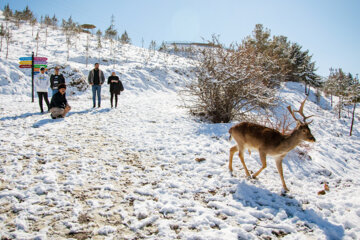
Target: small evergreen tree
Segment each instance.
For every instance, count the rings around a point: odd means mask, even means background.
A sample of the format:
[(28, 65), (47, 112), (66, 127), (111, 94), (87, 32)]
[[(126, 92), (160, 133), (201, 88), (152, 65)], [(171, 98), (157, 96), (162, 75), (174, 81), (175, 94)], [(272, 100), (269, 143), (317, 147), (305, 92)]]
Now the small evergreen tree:
[(45, 33), (45, 50), (47, 46), (48, 28), (50, 26), (52, 26), (52, 21), (50, 17), (48, 16), (50, 15), (45, 15), (44, 19)]
[(102, 36), (102, 32), (99, 28), (97, 32), (96, 31), (97, 39), (97, 47), (99, 55), (99, 63), (100, 61), (101, 56), (100, 55), (102, 47), (102, 43), (101, 40)]
[(20, 26), (21, 20), (22, 22), (23, 13), (20, 11), (15, 10), (14, 17), (16, 26), (19, 28)]
[(352, 83), (347, 89), (347, 95), (346, 99), (347, 103), (352, 104), (353, 104), (352, 116), (351, 121), (350, 131), (349, 135), (352, 136), (352, 132), (355, 118), (355, 113), (358, 101), (359, 103), (360, 101), (360, 85), (359, 80), (358, 78), (354, 78)]
[(52, 25), (54, 29), (56, 29), (58, 24), (58, 20), (56, 16), (54, 15), (56, 14), (54, 14), (51, 20), (51, 25)]
[(70, 52), (70, 48), (72, 44), (72, 41), (71, 41), (75, 32), (76, 24), (77, 23), (73, 22), (71, 15), (67, 21), (63, 19), (62, 22), (62, 29), (65, 34), (65, 42), (67, 46), (67, 61), (69, 58)]
[(30, 24), (32, 27), (32, 36), (33, 38), (34, 28), (37, 23), (37, 19), (33, 16), (34, 17), (30, 20)]
[(155, 51), (156, 49), (156, 42), (157, 41), (153, 40), (150, 42), (149, 49), (151, 51)]
[(6, 32), (4, 27), (3, 24), (1, 24), (0, 29), (0, 53), (2, 51), (2, 47), (3, 39), (5, 36)]
[(127, 31), (126, 31), (121, 35), (120, 42), (123, 44), (129, 44), (131, 43), (131, 39), (129, 37), (127, 33)]
[(22, 20), (27, 21), (29, 22), (34, 16), (32, 12), (27, 5), (26, 7), (23, 11), (22, 14)]
[(4, 6), (3, 13), (4, 16), (6, 21), (10, 21), (10, 20), (13, 16), (13, 12), (10, 8), (9, 4), (8, 4)]
[(163, 41), (159, 48), (159, 51), (163, 52), (167, 52), (167, 46), (164, 41)]

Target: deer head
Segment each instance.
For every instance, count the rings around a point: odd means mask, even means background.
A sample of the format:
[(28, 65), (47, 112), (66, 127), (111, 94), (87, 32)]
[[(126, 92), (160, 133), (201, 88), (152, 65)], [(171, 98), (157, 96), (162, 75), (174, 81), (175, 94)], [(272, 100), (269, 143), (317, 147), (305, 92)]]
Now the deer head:
[[(302, 140), (310, 142), (315, 142), (316, 140), (312, 134), (310, 129), (308, 125), (312, 123), (312, 121), (308, 122), (306, 120), (314, 115), (309, 116), (305, 116), (303, 112), (305, 101), (306, 103), (307, 98), (305, 98), (305, 99), (301, 104), (299, 110), (295, 111), (291, 109), (291, 106), (288, 106), (287, 108), (292, 116), (295, 120), (297, 122), (297, 126), (295, 130), (296, 131), (300, 134)], [(302, 120), (298, 119), (295, 115), (295, 112), (299, 113), (303, 118)]]

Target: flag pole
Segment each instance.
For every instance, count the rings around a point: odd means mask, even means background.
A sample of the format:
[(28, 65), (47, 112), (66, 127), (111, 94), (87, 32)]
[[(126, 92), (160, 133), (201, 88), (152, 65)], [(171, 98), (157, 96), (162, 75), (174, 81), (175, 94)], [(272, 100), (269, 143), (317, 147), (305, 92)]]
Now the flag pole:
[(32, 52), (32, 64), (31, 62), (32, 68), (31, 66), (32, 70), (32, 102), (34, 102), (34, 52)]

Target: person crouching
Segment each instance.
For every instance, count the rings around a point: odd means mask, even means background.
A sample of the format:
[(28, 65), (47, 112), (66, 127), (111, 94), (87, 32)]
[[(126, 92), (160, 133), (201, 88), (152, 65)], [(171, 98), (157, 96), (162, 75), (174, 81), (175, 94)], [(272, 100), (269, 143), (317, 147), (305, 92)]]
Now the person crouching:
[(50, 110), (52, 119), (60, 118), (64, 118), (66, 115), (71, 109), (71, 108), (67, 101), (66, 96), (66, 85), (64, 84), (59, 84), (58, 87), (58, 92), (52, 96), (52, 98), (50, 104)]

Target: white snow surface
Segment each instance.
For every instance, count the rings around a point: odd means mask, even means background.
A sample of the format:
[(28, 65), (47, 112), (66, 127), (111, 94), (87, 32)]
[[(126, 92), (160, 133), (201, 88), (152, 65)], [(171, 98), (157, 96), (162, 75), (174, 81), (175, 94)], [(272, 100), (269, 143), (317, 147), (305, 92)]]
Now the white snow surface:
[[(259, 176), (257, 180), (247, 179), (238, 157), (234, 157), (233, 174), (228, 171), (229, 148), (235, 143), (228, 141), (228, 129), (235, 123), (223, 124), (213, 124), (201, 122), (190, 116), (177, 92), (191, 79), (193, 63), (187, 59), (146, 50), (129, 45), (123, 45), (117, 53), (116, 68), (126, 89), (119, 97), (119, 108), (110, 109), (108, 86), (102, 88), (102, 108), (92, 109), (91, 91), (79, 92), (73, 89), (67, 98), (73, 109), (65, 119), (52, 120), (48, 114), (40, 114), (37, 99), (32, 103), (29, 71), (18, 69), (18, 58), (29, 55), (35, 46), (31, 36), (31, 26), (23, 24), (19, 29), (10, 23), (14, 39), (9, 50), (9, 58), (5, 60), (4, 45), (0, 55), (0, 238), (9, 239), (243, 239), (360, 239), (360, 203), (359, 154), (360, 150), (359, 111), (356, 116), (353, 135), (349, 137), (350, 115), (346, 111), (340, 120), (330, 105), (330, 99), (323, 97), (318, 101), (312, 91), (304, 108), (307, 115), (315, 115), (310, 127), (316, 139), (315, 143), (304, 143), (288, 153), (283, 162), (284, 174), (290, 193), (282, 194), (281, 182), (272, 158), (268, 156), (268, 166)], [(85, 34), (78, 40), (77, 49), (71, 49), (70, 59), (66, 62), (66, 47), (63, 43), (64, 35), (58, 30), (49, 30), (48, 47), (39, 51), (39, 56), (49, 57), (49, 65), (66, 65), (66, 72), (76, 71), (80, 76), (86, 77), (98, 55), (95, 47), (90, 48), (91, 64), (86, 68), (84, 54)], [(282, 114), (288, 104), (297, 109), (304, 97), (302, 84), (289, 82), (283, 85), (280, 91), (281, 102), (275, 111)], [(253, 152), (250, 157), (246, 152), (245, 160), (249, 169), (254, 172), (260, 168), (259, 153)], [(107, 78), (114, 66), (109, 62), (100, 61)], [(331, 189), (324, 195), (317, 195), (323, 189), (325, 181)], [(102, 59), (110, 59), (109, 50), (102, 49)], [(205, 158), (200, 163), (195, 158)], [(91, 44), (96, 46), (95, 37)]]

